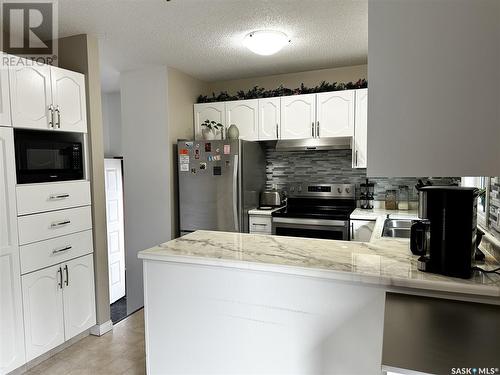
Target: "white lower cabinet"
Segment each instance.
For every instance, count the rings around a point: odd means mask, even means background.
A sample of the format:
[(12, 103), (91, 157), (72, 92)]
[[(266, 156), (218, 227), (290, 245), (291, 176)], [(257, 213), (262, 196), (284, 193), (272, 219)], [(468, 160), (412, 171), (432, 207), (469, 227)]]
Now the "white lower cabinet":
[(249, 215), (249, 233), (264, 234), (272, 234), (272, 219), (270, 215), (262, 216), (264, 215)]
[(22, 276), (23, 303), (24, 311), (26, 347), (26, 359), (29, 361), (50, 350), (89, 328), (95, 324), (94, 276), (93, 269), (93, 255), (88, 255)]
[(26, 350), (27, 362), (57, 346), (64, 342), (64, 331), (62, 275), (62, 265), (58, 265), (37, 271), (22, 277), (23, 302), (25, 322), (25, 328)]
[(365, 242), (369, 242), (371, 238), (375, 225), (376, 221), (360, 220), (351, 220), (351, 240), (354, 241)]
[(66, 341), (96, 324), (94, 284), (93, 256), (89, 255), (80, 258), (74, 259), (66, 263), (63, 267), (64, 281), (63, 292), (65, 337)]

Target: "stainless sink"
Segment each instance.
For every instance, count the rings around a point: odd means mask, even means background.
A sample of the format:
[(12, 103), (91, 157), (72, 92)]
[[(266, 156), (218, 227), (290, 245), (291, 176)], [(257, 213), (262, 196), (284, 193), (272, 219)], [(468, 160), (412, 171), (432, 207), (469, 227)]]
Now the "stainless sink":
[(383, 237), (402, 238), (410, 238), (412, 220), (398, 219), (386, 219), (384, 223), (382, 234)]

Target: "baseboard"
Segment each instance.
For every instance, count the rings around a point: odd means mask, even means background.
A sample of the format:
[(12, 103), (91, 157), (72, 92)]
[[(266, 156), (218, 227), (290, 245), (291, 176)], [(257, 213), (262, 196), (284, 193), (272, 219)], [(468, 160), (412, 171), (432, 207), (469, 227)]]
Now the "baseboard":
[(110, 331), (113, 329), (113, 324), (111, 320), (108, 320), (108, 321), (102, 324), (98, 325), (96, 325), (90, 328), (90, 334), (96, 336), (101, 336)]

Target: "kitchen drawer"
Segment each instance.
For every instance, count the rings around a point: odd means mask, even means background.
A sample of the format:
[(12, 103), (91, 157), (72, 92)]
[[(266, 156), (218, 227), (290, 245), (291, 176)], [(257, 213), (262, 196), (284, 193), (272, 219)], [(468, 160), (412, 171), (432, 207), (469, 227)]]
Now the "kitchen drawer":
[(18, 215), (23, 215), (49, 211), (88, 205), (91, 205), (90, 184), (88, 181), (77, 181), (75, 182), (51, 183), (45, 184), (23, 185), (18, 185), (16, 188)]
[(19, 244), (22, 245), (65, 235), (90, 229), (92, 228), (91, 213), (91, 206), (81, 207), (37, 214), (18, 217)]
[(21, 274), (25, 274), (30, 272), (79, 257), (93, 252), (92, 230), (85, 231), (76, 233), (26, 245), (20, 247), (20, 256)]
[(263, 217), (265, 216), (250, 216), (249, 219), (249, 232), (252, 233), (256, 233), (271, 234), (272, 230), (271, 217), (269, 216)]

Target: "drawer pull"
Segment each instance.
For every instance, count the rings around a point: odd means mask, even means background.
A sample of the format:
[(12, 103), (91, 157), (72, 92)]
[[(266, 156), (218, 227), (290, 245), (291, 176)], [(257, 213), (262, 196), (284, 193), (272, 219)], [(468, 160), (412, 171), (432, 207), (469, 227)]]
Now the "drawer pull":
[(55, 249), (51, 252), (54, 254), (56, 254), (62, 252), (67, 251), (73, 248), (71, 247), (73, 246), (68, 245), (67, 246), (57, 249)]
[(72, 222), (69, 220), (63, 220), (65, 221), (56, 222), (51, 224), (51, 228), (55, 228), (65, 225), (69, 224)]
[(55, 200), (64, 199), (70, 197), (70, 195), (68, 194), (54, 194), (49, 196), (49, 200)]
[(252, 225), (257, 226), (268, 226), (268, 224), (262, 223), (252, 223)]

